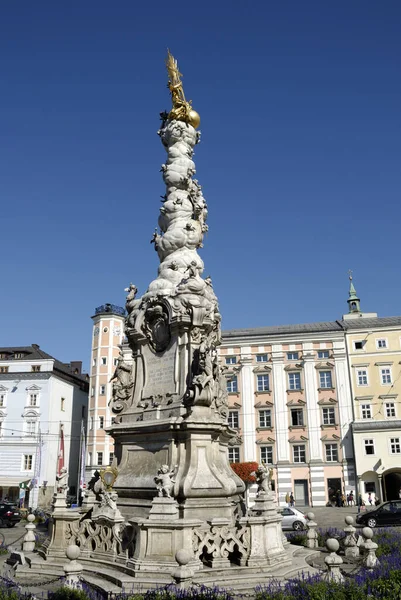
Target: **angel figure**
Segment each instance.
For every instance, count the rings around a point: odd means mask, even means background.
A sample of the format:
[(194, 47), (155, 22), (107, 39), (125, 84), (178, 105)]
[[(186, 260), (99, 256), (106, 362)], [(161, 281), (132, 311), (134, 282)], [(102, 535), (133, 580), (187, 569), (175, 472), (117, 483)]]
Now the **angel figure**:
[(273, 473), (273, 469), (271, 468), (268, 469), (265, 464), (261, 464), (255, 472), (256, 482), (258, 486), (257, 495), (265, 494), (271, 491), (271, 481)]
[(176, 468), (176, 466), (171, 472), (168, 465), (162, 465), (158, 470), (157, 475), (154, 479), (157, 487), (158, 493), (158, 497), (172, 498), (172, 494), (174, 486), (175, 481), (174, 477)]

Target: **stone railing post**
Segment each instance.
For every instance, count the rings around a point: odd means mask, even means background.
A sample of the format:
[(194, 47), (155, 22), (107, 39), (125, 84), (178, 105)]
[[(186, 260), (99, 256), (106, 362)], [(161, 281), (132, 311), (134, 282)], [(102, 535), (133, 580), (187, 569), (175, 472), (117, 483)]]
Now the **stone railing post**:
[(376, 556), (376, 552), (378, 545), (374, 542), (372, 540), (374, 534), (372, 528), (366, 527), (362, 529), (362, 533), (364, 540), (364, 553), (363, 564), (366, 568), (370, 570), (379, 565), (380, 563)]
[(308, 520), (306, 525), (308, 530), (307, 533), (307, 547), (313, 549), (318, 547), (318, 534), (316, 530), (317, 524), (314, 520), (315, 516), (311, 511), (306, 515)]
[(193, 576), (193, 572), (191, 568), (187, 566), (191, 559), (192, 558), (188, 550), (184, 549), (179, 549), (175, 555), (175, 559), (179, 565), (177, 569), (172, 573), (173, 579), (174, 577), (176, 587), (180, 589), (187, 589), (191, 584)]
[(81, 553), (80, 548), (76, 545), (71, 545), (67, 547), (65, 554), (69, 560), (69, 562), (63, 565), (63, 568), (66, 576), (65, 585), (66, 587), (73, 588), (77, 589), (82, 587), (82, 583), (80, 577), (83, 572), (83, 566), (79, 563), (77, 561)]
[(25, 552), (33, 552), (35, 548), (35, 542), (36, 540), (34, 532), (37, 526), (34, 524), (35, 516), (36, 515), (30, 514), (27, 517), (28, 524), (24, 528), (28, 531), (24, 537), (22, 545), (22, 550)]
[(357, 544), (356, 528), (353, 526), (354, 520), (352, 516), (346, 516), (345, 519), (346, 526), (344, 529), (346, 536), (344, 540), (345, 552), (345, 556), (350, 557), (354, 557), (354, 558), (359, 556), (359, 548)]
[(325, 559), (325, 563), (328, 569), (324, 576), (324, 580), (328, 581), (343, 582), (344, 578), (340, 571), (340, 567), (343, 563), (342, 558), (336, 554), (339, 549), (339, 541), (333, 538), (329, 538), (326, 542), (326, 546), (330, 553)]

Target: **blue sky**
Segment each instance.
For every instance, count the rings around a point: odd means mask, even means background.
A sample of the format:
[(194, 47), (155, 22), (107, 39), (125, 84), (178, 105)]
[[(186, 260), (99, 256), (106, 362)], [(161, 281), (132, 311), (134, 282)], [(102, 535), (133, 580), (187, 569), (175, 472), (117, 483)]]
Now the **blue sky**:
[(400, 2), (299, 0), (240, 2), (236, 0), (200, 3), (72, 1), (68, 5), (45, 0), (36, 3), (26, 0), (2, 5), (0, 25), (0, 184), (2, 239), (0, 314), (0, 345), (35, 344), (62, 360), (80, 359), (89, 364), (93, 308), (105, 302), (124, 305), (124, 288), (132, 280), (142, 293), (157, 272), (158, 258), (149, 242), (157, 222), (163, 185), (159, 169), (166, 155), (157, 135), (159, 112), (170, 106), (164, 62), (167, 46), (178, 59), (186, 93), (201, 116), (202, 143), (196, 149), (197, 174), (209, 206), (209, 231), (201, 254), (220, 300), (224, 329), (337, 319), (346, 309), (348, 268), (352, 268), (363, 309), (385, 316), (400, 314), (401, 65)]

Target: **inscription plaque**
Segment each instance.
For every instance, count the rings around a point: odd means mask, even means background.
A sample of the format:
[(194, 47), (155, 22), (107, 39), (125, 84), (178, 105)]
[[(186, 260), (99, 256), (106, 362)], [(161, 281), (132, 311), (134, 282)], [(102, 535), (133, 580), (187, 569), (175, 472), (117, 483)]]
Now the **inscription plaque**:
[(155, 395), (170, 393), (175, 393), (176, 389), (174, 372), (175, 374), (176, 343), (173, 343), (168, 349), (161, 353), (155, 353), (147, 346), (143, 346), (143, 353), (145, 368), (145, 383), (142, 394), (143, 398)]

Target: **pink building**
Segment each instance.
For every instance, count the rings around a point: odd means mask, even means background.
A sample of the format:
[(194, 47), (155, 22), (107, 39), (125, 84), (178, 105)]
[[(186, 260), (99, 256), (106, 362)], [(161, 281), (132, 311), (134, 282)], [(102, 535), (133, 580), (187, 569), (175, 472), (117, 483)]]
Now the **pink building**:
[(248, 461), (264, 462), (273, 465), (275, 490), (281, 506), (286, 503), (286, 497), (293, 492), (297, 506), (323, 506), (335, 497), (338, 489), (341, 493), (355, 491), (355, 475), (351, 430), (352, 410), (344, 332), (340, 322), (325, 322), (311, 324), (224, 331), (220, 355), (226, 367), (230, 425), (238, 431), (229, 450), (231, 462)]

